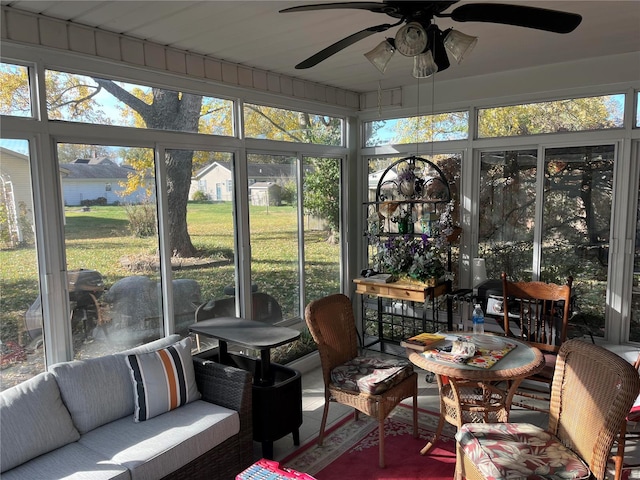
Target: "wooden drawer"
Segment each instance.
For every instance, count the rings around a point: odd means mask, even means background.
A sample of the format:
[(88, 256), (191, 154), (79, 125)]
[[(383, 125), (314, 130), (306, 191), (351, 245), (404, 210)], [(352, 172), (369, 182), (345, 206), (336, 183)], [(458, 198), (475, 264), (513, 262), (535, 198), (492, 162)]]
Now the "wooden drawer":
[(425, 302), (425, 295), (424, 291), (409, 290), (404, 288), (394, 288), (390, 287), (392, 288), (388, 288), (388, 293), (391, 298), (401, 299), (406, 300), (420, 302)]
[(366, 284), (362, 283), (358, 283), (356, 288), (356, 292), (362, 294), (368, 294), (382, 296), (389, 296), (389, 289), (386, 285)]

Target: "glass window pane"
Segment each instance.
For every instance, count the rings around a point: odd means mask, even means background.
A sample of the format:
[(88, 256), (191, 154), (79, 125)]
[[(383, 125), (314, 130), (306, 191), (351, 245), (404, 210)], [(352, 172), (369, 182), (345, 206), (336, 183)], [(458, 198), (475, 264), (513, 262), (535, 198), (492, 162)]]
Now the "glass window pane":
[(46, 70), (47, 88), (47, 110), (49, 119), (105, 125), (115, 125), (131, 127), (167, 130), (229, 136), (233, 135), (233, 101), (182, 92), (127, 83), (96, 77), (92, 77), (50, 70)]
[(558, 148), (547, 149), (545, 153), (545, 191), (542, 238), (541, 280), (564, 284), (570, 274), (574, 279), (574, 289), (580, 309), (580, 318), (589, 326), (594, 334), (604, 335), (604, 326), (613, 184), (614, 156), (615, 151), (613, 145)]
[(417, 116), (404, 118), (373, 121), (365, 123), (365, 137), (364, 142), (366, 147), (394, 144), (401, 144), (468, 139), (468, 111), (462, 112), (450, 112), (441, 114)]
[(304, 177), (303, 182), (303, 197), (305, 213), (304, 237), (305, 245), (305, 305), (311, 301), (340, 291), (340, 224), (341, 202), (340, 190), (341, 186), (341, 164), (340, 159), (316, 157), (304, 157), (303, 162)]
[(640, 342), (640, 178), (638, 178), (638, 198), (636, 218), (635, 254), (634, 261), (632, 292), (632, 297), (630, 309), (631, 313), (631, 320), (630, 325), (629, 340), (635, 342)]
[(534, 227), (536, 192), (536, 170), (537, 158), (536, 149), (522, 151), (500, 151), (482, 152), (481, 157), (481, 176), (480, 180), (478, 257), (485, 259), (488, 278), (500, 278), (502, 271), (507, 272), (511, 280), (530, 281), (532, 276)]
[[(235, 316), (236, 310), (235, 287), (235, 243), (233, 177), (233, 154), (225, 152), (193, 151), (186, 150), (167, 150), (167, 171), (171, 172), (179, 166), (187, 172), (193, 172), (190, 178), (189, 202), (186, 206), (186, 231), (194, 253), (190, 256), (175, 257), (172, 259), (174, 316), (176, 324), (176, 331), (182, 335), (188, 335), (188, 326), (193, 323), (195, 310), (201, 303), (216, 299), (216, 309), (215, 316)], [(179, 199), (169, 196), (169, 215), (173, 216), (181, 207), (176, 205)], [(200, 336), (200, 348), (217, 343)], [(169, 223), (180, 224), (179, 220), (175, 222)]]
[[(282, 318), (287, 319), (300, 316), (300, 294), (298, 224), (296, 158), (284, 155), (270, 155), (248, 154), (249, 195), (249, 218), (251, 245), (251, 272), (252, 282), (259, 293), (266, 294), (275, 299), (282, 312)], [(261, 318), (262, 312), (254, 311), (254, 318)]]
[(244, 104), (244, 113), (245, 135), (248, 138), (257, 138), (302, 143), (317, 144), (339, 146), (343, 145), (342, 132), (342, 119), (338, 118), (304, 112), (295, 111), (252, 104)]
[(31, 95), (29, 85), (29, 71), (27, 67), (23, 66), (5, 63), (0, 63), (0, 114), (4, 115), (24, 117), (32, 117), (32, 108)]
[[(153, 153), (151, 149), (89, 145), (60, 144), (58, 150), (65, 210), (65, 240), (74, 352), (76, 358), (94, 357), (122, 350), (163, 336), (160, 280), (159, 275), (159, 251)], [(105, 190), (105, 183), (111, 184), (111, 190)]]
[(34, 212), (32, 196), (30, 164), (28, 142), (23, 140), (0, 139), (0, 293), (0, 360), (0, 389), (4, 390), (28, 379), (45, 370), (42, 337), (42, 311), (39, 284), (39, 277), (34, 232)]
[(530, 135), (548, 133), (623, 128), (624, 108), (624, 94), (579, 98), (545, 102), (479, 109), (478, 114), (478, 138)]

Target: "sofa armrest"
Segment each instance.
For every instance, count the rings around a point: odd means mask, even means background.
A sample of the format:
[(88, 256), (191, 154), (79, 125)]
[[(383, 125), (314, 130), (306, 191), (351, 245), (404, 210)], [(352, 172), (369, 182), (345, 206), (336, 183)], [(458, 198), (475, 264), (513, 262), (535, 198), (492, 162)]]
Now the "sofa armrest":
[(246, 371), (235, 367), (223, 365), (209, 360), (193, 357), (196, 382), (203, 400), (237, 411), (241, 413), (245, 411), (251, 412), (252, 375)]
[(196, 382), (199, 390), (202, 395), (202, 400), (234, 410), (239, 413), (240, 425), (239, 437), (241, 464), (248, 465), (252, 463), (253, 447), (252, 387), (253, 378), (250, 372), (234, 367), (225, 365), (197, 357), (193, 357)]

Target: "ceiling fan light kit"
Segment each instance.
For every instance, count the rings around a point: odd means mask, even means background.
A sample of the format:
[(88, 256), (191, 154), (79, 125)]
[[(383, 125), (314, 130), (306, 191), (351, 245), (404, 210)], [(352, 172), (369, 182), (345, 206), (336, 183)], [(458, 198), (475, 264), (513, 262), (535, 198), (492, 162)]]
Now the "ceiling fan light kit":
[(414, 56), (414, 64), (412, 74), (413, 78), (427, 78), (434, 74), (438, 71), (438, 67), (434, 60), (432, 53), (429, 49), (427, 52), (419, 55)]
[(364, 54), (364, 55), (381, 73), (385, 73), (387, 66), (395, 51), (395, 48), (393, 39), (385, 39), (372, 50)]
[(437, 64), (439, 73), (449, 68), (450, 64), (446, 49), (444, 45), (444, 33), (434, 24), (429, 26), (427, 33), (429, 38), (429, 48), (433, 54), (434, 62)]
[(473, 36), (467, 35), (459, 31), (453, 29), (449, 29), (448, 33), (446, 33), (444, 40), (444, 45), (447, 50), (456, 60), (459, 65), (465, 56), (470, 53), (478, 42), (478, 38)]
[(395, 44), (398, 52), (405, 56), (413, 57), (424, 52), (428, 45), (427, 32), (424, 27), (417, 22), (410, 22), (399, 29), (395, 37)]
[[(418, 75), (421, 79), (425, 73), (433, 70), (432, 60), (437, 67), (437, 71), (442, 71), (450, 66), (447, 51), (460, 63), (471, 51), (478, 41), (477, 37), (470, 36), (453, 29), (448, 29), (443, 33), (434, 22), (434, 17), (447, 17), (457, 22), (485, 22), (517, 26), (564, 34), (572, 32), (581, 23), (582, 17), (578, 14), (530, 6), (495, 3), (468, 3), (454, 9), (449, 13), (443, 13), (459, 0), (424, 1), (384, 0), (380, 2), (342, 2), (295, 6), (281, 10), (280, 13), (335, 9), (358, 9), (387, 15), (399, 21), (392, 24), (382, 24), (364, 29), (336, 42), (298, 64), (296, 68), (310, 68), (358, 41), (404, 23), (395, 36), (395, 42), (391, 39), (387, 39), (365, 55), (383, 74), (391, 57), (396, 49), (403, 55), (414, 58), (414, 76)], [(433, 57), (428, 59), (428, 52)]]

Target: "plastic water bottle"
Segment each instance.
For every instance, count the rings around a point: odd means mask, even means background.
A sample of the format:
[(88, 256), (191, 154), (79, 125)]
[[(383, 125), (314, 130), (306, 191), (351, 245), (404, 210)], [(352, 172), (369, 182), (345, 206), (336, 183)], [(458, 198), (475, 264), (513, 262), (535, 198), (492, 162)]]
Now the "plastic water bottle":
[(473, 330), (473, 334), (484, 334), (484, 314), (482, 308), (480, 304), (476, 304), (474, 308), (472, 316)]

